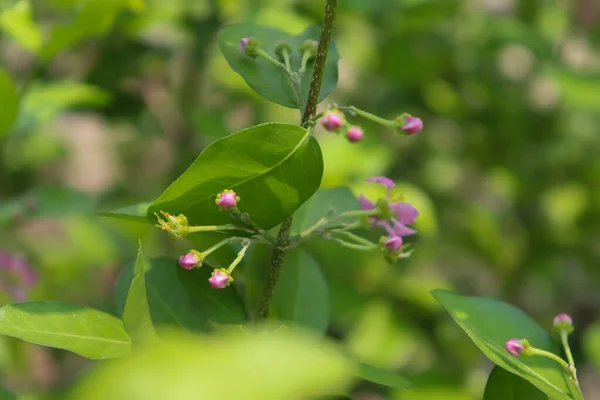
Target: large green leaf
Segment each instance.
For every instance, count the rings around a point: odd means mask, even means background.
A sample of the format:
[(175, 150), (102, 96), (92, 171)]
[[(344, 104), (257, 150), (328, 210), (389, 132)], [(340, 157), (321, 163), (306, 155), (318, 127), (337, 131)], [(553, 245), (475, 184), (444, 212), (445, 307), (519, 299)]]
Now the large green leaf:
[(232, 223), (229, 213), (219, 210), (215, 203), (216, 195), (225, 189), (232, 189), (240, 196), (241, 200), (238, 205), (243, 212), (247, 212), (255, 223), (267, 230), (280, 223), (292, 213), (317, 190), (320, 184), (323, 170), (322, 156), (318, 143), (307, 130), (299, 126), (279, 123), (268, 123), (246, 129), (215, 142), (206, 148), (193, 163), (149, 208), (149, 218), (154, 221), (153, 213), (163, 210), (172, 214), (185, 213), (191, 225), (206, 225)]
[(123, 322), (125, 329), (134, 342), (140, 342), (146, 340), (153, 340), (157, 337), (153, 326), (151, 318), (146, 291), (145, 272), (145, 266), (141, 244), (140, 245), (134, 269), (134, 276), (129, 289), (123, 314)]
[(129, 337), (123, 327), (122, 321), (113, 316), (97, 310), (77, 305), (59, 302), (26, 302), (6, 305), (0, 309), (0, 334), (15, 337), (30, 342), (46, 346), (64, 349), (91, 359), (103, 359), (119, 357), (129, 354), (131, 345)]
[(167, 336), (156, 345), (139, 351), (129, 357), (101, 365), (72, 393), (71, 399), (101, 400), (110, 399), (179, 400), (214, 399), (312, 399), (347, 392), (352, 381), (353, 365), (334, 345), (320, 338), (305, 335), (298, 331), (284, 330), (268, 333), (246, 333), (239, 330), (228, 333), (221, 332), (208, 338), (183, 335)]
[[(148, 304), (153, 324), (156, 328), (174, 326), (193, 331), (201, 331), (205, 329), (208, 320), (220, 323), (226, 323), (237, 324), (245, 321), (245, 312), (242, 302), (231, 287), (223, 290), (212, 289), (207, 281), (212, 270), (209, 266), (189, 271), (181, 269), (175, 259), (163, 258), (157, 258), (145, 263), (146, 267), (145, 281)], [(115, 296), (118, 311), (122, 314), (126, 306), (127, 293), (133, 279), (135, 266), (131, 265), (124, 270), (117, 285)]]
[(116, 209), (98, 213), (100, 215), (113, 218), (146, 223), (148, 221), (147, 214), (150, 203), (141, 203), (122, 207)]
[[(247, 23), (242, 23), (224, 27), (219, 33), (218, 39), (220, 48), (232, 69), (242, 76), (247, 83), (256, 93), (269, 100), (290, 108), (299, 108), (297, 97), (284, 71), (261, 57), (252, 59), (240, 50), (240, 39), (247, 37), (254, 37), (260, 41), (264, 50), (275, 58), (274, 51), (276, 44), (281, 41), (287, 42), (292, 47), (292, 53), (290, 59), (292, 71), (299, 71), (301, 60), (300, 46), (306, 40), (318, 40), (320, 31), (318, 27), (314, 26), (310, 27), (296, 37), (275, 29)], [(330, 46), (322, 83), (319, 100), (322, 100), (336, 88), (338, 77), (338, 66), (339, 56), (333, 41)], [(308, 67), (301, 77), (301, 86), (303, 97), (307, 98), (313, 68), (311, 61)]]
[(508, 304), (492, 299), (462, 296), (441, 290), (437, 290), (432, 293), (456, 322), (485, 354), (488, 358), (501, 367), (525, 379), (552, 398), (568, 400), (573, 399), (577, 390), (570, 381), (568, 375), (555, 361), (542, 357), (532, 357), (522, 358), (513, 356), (505, 350), (505, 342), (512, 338), (526, 338), (532, 346), (547, 351), (556, 352), (556, 344), (542, 327), (520, 310)]
[(357, 376), (365, 380), (385, 386), (397, 389), (410, 389), (412, 386), (408, 380), (395, 372), (364, 363), (359, 363), (357, 370)]
[(484, 394), (484, 400), (546, 400), (549, 398), (529, 382), (518, 376), (505, 370), (499, 366), (495, 366), (490, 375), (487, 382)]
[[(298, 209), (294, 216), (294, 222), (292, 228), (292, 233), (297, 234), (313, 226), (323, 217), (326, 217), (332, 210), (334, 215), (347, 211), (358, 210), (360, 206), (357, 199), (347, 187), (337, 187), (318, 190), (309, 200)], [(343, 223), (348, 221), (341, 219), (337, 222)]]
[(318, 332), (324, 333), (327, 329), (330, 319), (330, 308), (329, 293), (326, 281), (316, 261), (306, 252), (302, 250), (293, 250), (288, 255), (282, 267), (281, 274), (276, 288), (274, 302), (274, 312), (279, 319), (301, 326), (309, 327)]
[(12, 126), (17, 118), (19, 105), (19, 100), (16, 91), (16, 89), (10, 76), (2, 69), (0, 69), (0, 109), (2, 110), (0, 113), (0, 137), (2, 137)]

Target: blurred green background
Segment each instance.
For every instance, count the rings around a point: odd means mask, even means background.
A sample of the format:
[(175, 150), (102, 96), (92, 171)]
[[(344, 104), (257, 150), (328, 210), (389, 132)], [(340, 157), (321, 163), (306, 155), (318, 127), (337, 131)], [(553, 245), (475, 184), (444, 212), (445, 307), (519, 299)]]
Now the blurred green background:
[[(429, 295), (431, 288), (447, 288), (465, 294), (498, 298), (521, 307), (547, 328), (558, 312), (569, 312), (575, 320), (574, 352), (587, 400), (600, 399), (600, 276), (600, 71), (600, 4), (595, 0), (341, 0), (334, 38), (341, 54), (339, 87), (320, 107), (333, 103), (352, 105), (392, 118), (404, 111), (423, 118), (426, 129), (417, 137), (397, 137), (394, 132), (360, 121), (367, 137), (356, 145), (317, 129), (326, 164), (322, 187), (349, 185), (356, 194), (373, 189), (363, 182), (372, 175), (390, 175), (398, 184), (398, 192), (421, 211), (413, 256), (392, 267), (376, 254), (362, 254), (327, 243), (313, 244), (331, 289), (333, 322), (329, 333), (364, 361), (401, 371), (415, 383), (413, 391), (395, 392), (371, 386), (356, 387), (353, 399), (425, 399), (458, 400), (480, 399), (491, 365)], [(298, 112), (259, 99), (229, 67), (214, 43), (217, 30), (227, 23), (250, 21), (299, 34), (307, 25), (320, 23), (324, 1), (280, 0), (0, 0), (0, 94), (18, 90), (22, 102), (15, 123), (0, 136), (0, 253), (25, 257), (37, 276), (29, 280), (6, 268), (0, 271), (1, 304), (24, 298), (84, 303), (115, 314), (112, 290), (122, 268), (134, 259), (140, 237), (148, 256), (177, 255), (181, 247), (150, 226), (99, 218), (94, 212), (153, 199), (213, 140), (264, 121), (298, 122)], [(77, 356), (0, 336), (0, 373), (4, 386), (34, 399), (61, 392), (79, 378), (91, 363)], [(0, 96), (0, 113), (10, 114), (6, 99)]]

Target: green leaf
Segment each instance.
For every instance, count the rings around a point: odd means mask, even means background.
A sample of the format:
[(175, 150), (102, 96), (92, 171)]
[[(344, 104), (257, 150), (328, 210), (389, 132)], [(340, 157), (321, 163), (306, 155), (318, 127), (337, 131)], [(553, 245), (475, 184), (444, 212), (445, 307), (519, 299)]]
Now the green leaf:
[[(298, 209), (294, 216), (294, 222), (292, 228), (292, 233), (297, 234), (313, 226), (323, 217), (327, 216), (332, 209), (337, 214), (348, 211), (361, 209), (357, 199), (347, 187), (337, 187), (318, 190), (309, 200)], [(339, 219), (340, 223), (349, 222), (343, 219)]]
[(370, 365), (363, 363), (359, 363), (357, 371), (357, 376), (365, 380), (385, 386), (397, 389), (409, 389), (413, 386), (407, 379), (392, 371)]
[(175, 215), (181, 213), (186, 215), (191, 225), (219, 225), (233, 222), (229, 214), (220, 210), (215, 203), (217, 194), (226, 189), (232, 189), (240, 196), (241, 200), (238, 205), (241, 211), (248, 213), (254, 222), (266, 230), (277, 225), (290, 215), (318, 189), (322, 178), (323, 162), (319, 145), (310, 132), (299, 126), (280, 123), (268, 123), (246, 129), (215, 142), (206, 148), (193, 163), (149, 208), (149, 219), (155, 221), (153, 214), (162, 210)]
[(142, 248), (140, 243), (134, 271), (134, 276), (129, 289), (123, 314), (123, 321), (124, 327), (134, 343), (146, 340), (156, 340), (156, 334), (152, 322), (146, 293), (145, 272), (145, 265), (143, 257)]
[(0, 28), (15, 40), (25, 49), (34, 54), (38, 52), (42, 45), (43, 38), (41, 28), (33, 21), (30, 1), (26, 0), (20, 0), (10, 7), (4, 9), (0, 14)]
[(0, 69), (0, 108), (2, 111), (0, 114), (0, 137), (2, 137), (12, 126), (16, 120), (18, 113), (19, 101), (15, 87), (10, 76), (2, 69)]
[(562, 367), (554, 361), (543, 357), (533, 357), (521, 358), (513, 356), (505, 350), (505, 342), (512, 338), (526, 338), (533, 347), (556, 353), (557, 345), (544, 329), (520, 310), (508, 304), (492, 299), (462, 296), (436, 289), (433, 294), (456, 322), (485, 354), (492, 361), (499, 366), (525, 379), (552, 398), (568, 400), (573, 398), (577, 390), (570, 382), (569, 377)]
[(58, 113), (73, 107), (102, 107), (106, 105), (111, 101), (111, 97), (110, 93), (98, 87), (84, 83), (65, 81), (55, 83), (31, 84), (24, 95), (18, 119), (13, 130), (15, 134), (24, 134), (32, 131), (35, 127), (52, 121)]
[(150, 203), (141, 203), (133, 205), (118, 208), (114, 210), (104, 212), (100, 212), (99, 215), (113, 218), (146, 223), (148, 222), (147, 214)]
[(113, 316), (97, 310), (81, 306), (59, 302), (26, 302), (6, 305), (0, 309), (0, 334), (15, 337), (33, 343), (67, 350), (91, 359), (105, 359), (126, 356), (130, 351), (130, 340), (120, 320)]
[(518, 376), (505, 370), (499, 366), (495, 366), (490, 375), (487, 382), (484, 394), (484, 400), (546, 400), (549, 398), (529, 382)]
[[(250, 58), (240, 50), (240, 40), (245, 37), (253, 37), (260, 41), (264, 50), (275, 58), (274, 49), (278, 42), (285, 41), (291, 46), (292, 50), (290, 59), (292, 71), (299, 71), (301, 60), (300, 46), (306, 40), (319, 40), (320, 29), (315, 26), (310, 27), (296, 37), (275, 29), (247, 23), (242, 23), (225, 27), (219, 31), (218, 39), (220, 48), (232, 69), (243, 77), (246, 82), (256, 93), (269, 100), (290, 108), (300, 108), (296, 95), (282, 68), (272, 64), (262, 57)], [(330, 46), (322, 83), (319, 100), (323, 100), (330, 93), (334, 90), (337, 84), (339, 55), (333, 41)], [(312, 72), (312, 62), (309, 62), (308, 67), (301, 77), (301, 86), (303, 97), (307, 100)]]
[(314, 399), (329, 395), (348, 392), (351, 384), (354, 364), (328, 341), (291, 330), (280, 330), (273, 332), (252, 332), (248, 334), (239, 330), (228, 333), (220, 332), (212, 337), (196, 337), (189, 335), (173, 335), (166, 337), (156, 345), (139, 351), (129, 357), (101, 365), (79, 385), (69, 398), (92, 400), (118, 399), (173, 400), (216, 399)]
[[(184, 328), (191, 331), (201, 331), (205, 329), (208, 320), (220, 323), (238, 324), (245, 321), (245, 311), (242, 303), (232, 288), (217, 290), (211, 288), (207, 281), (213, 269), (208, 266), (189, 271), (182, 270), (175, 259), (159, 258), (146, 262), (145, 282), (149, 309), (153, 325), (157, 328), (173, 326)], [(127, 293), (133, 279), (134, 269), (132, 264), (124, 270), (117, 284), (115, 296), (118, 313), (123, 314), (126, 307)]]
[(317, 332), (323, 333), (327, 330), (330, 320), (330, 310), (329, 291), (324, 277), (316, 261), (306, 252), (302, 250), (294, 250), (288, 254), (282, 268), (280, 277), (276, 288), (274, 300), (274, 311), (279, 320), (287, 321), (300, 326), (310, 327)]

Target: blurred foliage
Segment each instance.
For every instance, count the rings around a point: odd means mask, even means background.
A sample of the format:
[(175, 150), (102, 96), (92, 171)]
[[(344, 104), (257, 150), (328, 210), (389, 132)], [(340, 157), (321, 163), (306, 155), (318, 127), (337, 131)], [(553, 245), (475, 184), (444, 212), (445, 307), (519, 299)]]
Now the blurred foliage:
[[(317, 130), (325, 161), (323, 187), (350, 186), (355, 194), (375, 189), (364, 186), (365, 178), (383, 173), (398, 181), (399, 194), (421, 210), (413, 257), (392, 268), (379, 257), (342, 248), (330, 243), (308, 243), (306, 247), (323, 271), (329, 289), (333, 324), (327, 332), (361, 360), (404, 372), (415, 388), (407, 392), (365, 384), (355, 388), (357, 395), (371, 394), (374, 398), (459, 400), (480, 399), (491, 365), (429, 295), (431, 288), (446, 288), (465, 294), (498, 298), (521, 307), (547, 328), (557, 312), (569, 312), (575, 319), (574, 350), (581, 381), (590, 397), (600, 391), (600, 332), (595, 320), (599, 318), (600, 196), (600, 74), (600, 8), (595, 0), (481, 0), (342, 0), (334, 36), (341, 56), (338, 88), (324, 103), (352, 104), (390, 118), (407, 111), (425, 120), (425, 130), (420, 136), (400, 139), (391, 132), (365, 122), (366, 139), (356, 146)], [(40, 277), (29, 298), (80, 303), (117, 315), (112, 292), (121, 271), (134, 260), (140, 237), (148, 257), (173, 256), (185, 248), (142, 223), (102, 219), (92, 212), (153, 200), (209, 143), (235, 131), (265, 121), (297, 123), (297, 111), (266, 102), (251, 91), (217, 50), (216, 31), (223, 25), (247, 20), (298, 34), (311, 24), (319, 24), (323, 4), (319, 1), (282, 0), (4, 0), (0, 2), (0, 108), (0, 250), (26, 255)], [(80, 377), (86, 363), (81, 357), (0, 337), (0, 373), (5, 387), (33, 398), (64, 398), (64, 390)], [(174, 341), (146, 357), (160, 357), (160, 352), (200, 351)], [(118, 375), (126, 361), (101, 373)], [(7, 293), (0, 295), (3, 304), (12, 301)]]

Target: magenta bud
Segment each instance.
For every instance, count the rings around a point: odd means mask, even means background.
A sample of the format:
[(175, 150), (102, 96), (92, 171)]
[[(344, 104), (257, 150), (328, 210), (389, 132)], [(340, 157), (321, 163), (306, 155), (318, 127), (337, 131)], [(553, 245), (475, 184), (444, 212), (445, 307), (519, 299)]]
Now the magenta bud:
[(241, 51), (245, 53), (246, 51), (246, 47), (252, 38), (250, 37), (245, 37), (240, 40), (239, 46)]
[(240, 199), (233, 190), (225, 190), (218, 195), (216, 200), (216, 204), (223, 210), (229, 210), (236, 207), (238, 202)]
[(421, 132), (423, 128), (423, 123), (421, 119), (416, 117), (410, 116), (406, 116), (402, 125), (400, 128), (401, 131), (406, 132), (407, 135), (413, 135), (417, 134)]
[(321, 123), (327, 131), (335, 131), (343, 126), (343, 116), (338, 112), (334, 111), (330, 111), (325, 114), (321, 119)]
[(389, 253), (392, 253), (396, 251), (402, 247), (403, 241), (401, 237), (396, 235), (389, 235), (383, 244), (387, 249)]
[(514, 338), (512, 338), (506, 342), (505, 347), (508, 352), (517, 357), (524, 356), (528, 347), (526, 341), (520, 339)]
[(228, 286), (233, 280), (229, 273), (226, 269), (215, 269), (211, 276), (208, 280), (211, 286), (216, 289), (222, 289)]
[(377, 176), (375, 177), (369, 178), (368, 177), (367, 182), (372, 183), (377, 183), (382, 185), (389, 189), (394, 188), (395, 184), (392, 180), (386, 177), (382, 176)]
[(201, 254), (195, 251), (191, 251), (186, 254), (179, 257), (179, 264), (181, 268), (188, 270), (198, 267), (202, 265), (202, 258)]
[(363, 138), (364, 134), (364, 133), (360, 127), (356, 126), (352, 126), (346, 133), (347, 138), (349, 141), (354, 143), (359, 141)]
[(559, 332), (564, 331), (568, 334), (572, 333), (574, 330), (573, 321), (570, 315), (565, 313), (561, 313), (554, 318), (553, 322), (553, 326), (555, 330)]

